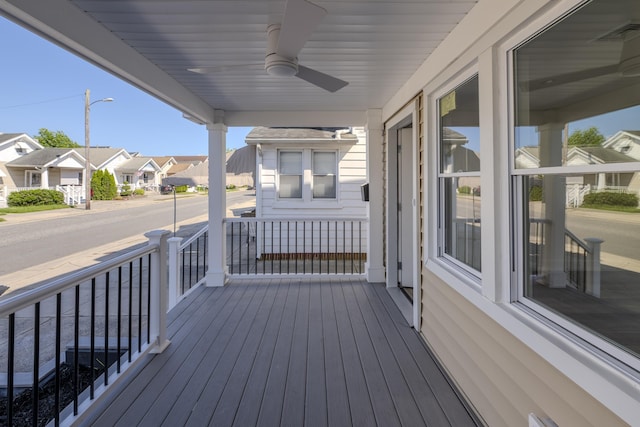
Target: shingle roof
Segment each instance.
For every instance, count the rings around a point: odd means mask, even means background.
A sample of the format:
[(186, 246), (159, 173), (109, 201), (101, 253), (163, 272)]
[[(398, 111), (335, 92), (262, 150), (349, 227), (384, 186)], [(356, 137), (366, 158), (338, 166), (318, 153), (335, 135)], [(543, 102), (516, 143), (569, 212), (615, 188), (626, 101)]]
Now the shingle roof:
[(193, 167), (194, 166), (190, 163), (179, 163), (174, 165), (167, 171), (167, 175), (173, 175), (175, 174)]
[(306, 140), (334, 140), (357, 139), (356, 136), (350, 133), (342, 133), (340, 136), (337, 131), (348, 129), (346, 128), (301, 128), (295, 127), (291, 128), (273, 127), (255, 127), (250, 131), (245, 140), (248, 143), (256, 142), (259, 140), (280, 140), (284, 141), (291, 140), (297, 141)]
[(605, 163), (623, 163), (632, 162), (636, 161), (636, 159), (612, 149), (599, 146), (580, 146), (579, 149), (585, 152), (590, 155), (599, 159)]
[(194, 163), (192, 164), (203, 162), (207, 160), (209, 156), (203, 155), (198, 155), (196, 156), (171, 156), (179, 163)]
[(161, 167), (162, 167), (168, 162), (172, 159), (176, 160), (171, 156), (155, 156), (151, 158)]
[[(90, 147), (90, 151), (89, 155), (91, 164), (99, 168), (102, 165), (124, 149), (120, 148), (102, 147)], [(85, 155), (85, 147), (80, 147), (74, 149), (77, 153), (83, 156)]]
[(10, 140), (25, 134), (23, 133), (0, 133), (0, 144), (2, 144), (2, 143)]
[(138, 171), (144, 167), (147, 163), (151, 162), (155, 163), (151, 157), (135, 157), (129, 160), (128, 160), (122, 164), (118, 167), (116, 169), (121, 172), (134, 172)]
[(36, 166), (40, 167), (46, 165), (55, 160), (59, 157), (74, 151), (72, 148), (46, 148), (39, 150), (35, 150), (12, 161), (7, 163), (8, 166), (32, 167)]

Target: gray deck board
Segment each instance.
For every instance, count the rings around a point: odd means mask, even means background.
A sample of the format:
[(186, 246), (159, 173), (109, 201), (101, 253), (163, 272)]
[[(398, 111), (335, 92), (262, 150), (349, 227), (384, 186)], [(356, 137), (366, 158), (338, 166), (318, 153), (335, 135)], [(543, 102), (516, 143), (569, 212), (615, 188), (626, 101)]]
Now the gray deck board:
[(162, 354), (150, 357), (150, 361), (92, 420), (95, 425), (157, 426), (161, 425), (264, 426), (391, 426), (395, 425), (472, 426), (476, 423), (434, 361), (417, 333), (409, 327), (382, 285), (365, 283), (362, 279), (325, 279), (312, 281), (280, 280), (236, 280), (224, 288), (198, 288), (169, 315), (169, 333), (172, 343)]

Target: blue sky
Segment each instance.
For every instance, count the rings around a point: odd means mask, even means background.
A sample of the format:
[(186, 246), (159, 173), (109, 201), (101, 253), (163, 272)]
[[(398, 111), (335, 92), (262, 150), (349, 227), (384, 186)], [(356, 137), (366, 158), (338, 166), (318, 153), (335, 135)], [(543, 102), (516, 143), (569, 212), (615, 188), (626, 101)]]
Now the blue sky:
[[(0, 16), (0, 50), (3, 60), (0, 69), (0, 133), (26, 133), (32, 136), (37, 134), (40, 128), (63, 132), (80, 145), (84, 145), (84, 94), (86, 89), (90, 90), (92, 101), (110, 97), (115, 99), (113, 103), (96, 103), (91, 108), (91, 145), (120, 147), (147, 155), (186, 155), (207, 154), (207, 132), (204, 126), (195, 124), (183, 118), (180, 112), (138, 89), (13, 23)], [(251, 128), (229, 128), (227, 135), (227, 148), (238, 148), (244, 145), (244, 137)]]

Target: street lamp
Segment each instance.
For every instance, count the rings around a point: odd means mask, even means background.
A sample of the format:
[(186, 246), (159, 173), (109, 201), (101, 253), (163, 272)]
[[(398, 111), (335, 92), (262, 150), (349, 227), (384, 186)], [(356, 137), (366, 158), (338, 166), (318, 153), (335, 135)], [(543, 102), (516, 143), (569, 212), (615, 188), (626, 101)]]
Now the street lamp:
[(85, 209), (90, 211), (91, 191), (91, 174), (90, 151), (90, 110), (90, 106), (99, 102), (112, 102), (114, 98), (105, 98), (91, 102), (90, 101), (90, 91), (88, 88), (85, 93)]

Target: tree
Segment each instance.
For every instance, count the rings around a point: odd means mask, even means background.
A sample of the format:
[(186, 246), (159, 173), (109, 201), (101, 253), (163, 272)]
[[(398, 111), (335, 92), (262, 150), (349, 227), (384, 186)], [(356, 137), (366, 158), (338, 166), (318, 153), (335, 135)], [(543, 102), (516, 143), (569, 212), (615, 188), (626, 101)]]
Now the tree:
[(105, 170), (98, 170), (93, 173), (91, 181), (91, 186), (94, 200), (111, 200), (115, 198), (117, 194), (117, 188), (114, 176), (109, 172)]
[(605, 140), (605, 138), (599, 131), (595, 125), (583, 131), (579, 130), (574, 131), (568, 138), (568, 146), (600, 146)]
[(53, 132), (45, 128), (40, 128), (38, 135), (33, 136), (39, 143), (45, 147), (72, 148), (80, 147), (81, 146), (69, 138), (65, 133), (61, 131), (57, 131)]

